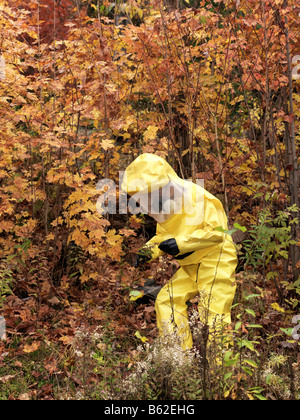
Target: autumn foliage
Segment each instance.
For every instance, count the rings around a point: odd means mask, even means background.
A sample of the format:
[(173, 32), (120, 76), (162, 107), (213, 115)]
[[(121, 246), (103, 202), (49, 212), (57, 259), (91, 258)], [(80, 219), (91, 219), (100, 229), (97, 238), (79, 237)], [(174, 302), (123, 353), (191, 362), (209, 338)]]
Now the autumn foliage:
[[(156, 262), (142, 273), (132, 267), (134, 254), (153, 232), (154, 226), (150, 219), (127, 214), (100, 215), (96, 208), (97, 198), (108, 191), (97, 191), (97, 182), (104, 178), (113, 180), (118, 187), (119, 173), (141, 152), (156, 153), (167, 159), (182, 178), (204, 179), (206, 188), (222, 200), (231, 225), (236, 223), (250, 230), (261, 223), (263, 214), (278, 222), (273, 228), (285, 226), (284, 236), (273, 238), (277, 251), (268, 255), (262, 265), (248, 258), (246, 267), (240, 263), (239, 274), (262, 268), (257, 285), (267, 291), (268, 304), (276, 302), (287, 310), (296, 311), (299, 289), (298, 281), (299, 147), (300, 110), (300, 69), (299, 5), (296, 0), (156, 1), (131, 0), (119, 2), (83, 0), (17, 0), (13, 2), (0, 0), (0, 53), (5, 62), (5, 74), (0, 71), (0, 271), (0, 303), (7, 326), (7, 340), (0, 342), (0, 355), (8, 351), (19, 355), (33, 353), (46, 341), (68, 348), (80, 324), (101, 325), (110, 319), (110, 328), (121, 337), (144, 330), (150, 340), (156, 336), (154, 308), (145, 305), (135, 308), (130, 305), (129, 290), (153, 275), (160, 285), (172, 275), (174, 261)], [(59, 370), (53, 358), (46, 363), (49, 376)]]

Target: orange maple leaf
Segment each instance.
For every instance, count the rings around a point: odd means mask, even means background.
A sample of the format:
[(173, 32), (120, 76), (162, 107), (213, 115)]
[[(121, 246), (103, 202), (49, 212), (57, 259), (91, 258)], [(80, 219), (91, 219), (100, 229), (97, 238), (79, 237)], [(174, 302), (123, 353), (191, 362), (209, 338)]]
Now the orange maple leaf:
[(37, 350), (40, 346), (41, 342), (36, 341), (31, 344), (25, 344), (23, 348), (23, 352), (27, 353), (31, 353)]

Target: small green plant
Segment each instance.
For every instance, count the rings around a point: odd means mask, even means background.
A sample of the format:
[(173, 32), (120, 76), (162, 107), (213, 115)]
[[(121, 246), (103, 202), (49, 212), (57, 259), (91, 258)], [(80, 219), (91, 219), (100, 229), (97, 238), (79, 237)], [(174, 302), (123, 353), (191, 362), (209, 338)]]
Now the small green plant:
[(14, 293), (12, 292), (13, 278), (13, 274), (11, 270), (7, 267), (7, 261), (6, 261), (0, 264), (0, 308), (4, 306), (3, 305), (7, 296), (8, 295)]
[[(296, 244), (296, 241), (292, 239), (291, 231), (292, 225), (298, 223), (298, 218), (293, 217), (295, 210), (295, 206), (291, 206), (285, 211), (278, 211), (274, 216), (269, 208), (268, 208), (260, 212), (258, 218), (259, 224), (251, 226), (251, 229), (247, 230), (249, 237), (250, 238), (243, 241), (243, 247), (244, 251), (240, 258), (246, 268), (256, 270), (265, 270), (268, 265), (269, 264), (279, 258), (287, 259), (288, 257), (289, 247)], [(267, 279), (272, 277), (272, 274), (268, 274)]]

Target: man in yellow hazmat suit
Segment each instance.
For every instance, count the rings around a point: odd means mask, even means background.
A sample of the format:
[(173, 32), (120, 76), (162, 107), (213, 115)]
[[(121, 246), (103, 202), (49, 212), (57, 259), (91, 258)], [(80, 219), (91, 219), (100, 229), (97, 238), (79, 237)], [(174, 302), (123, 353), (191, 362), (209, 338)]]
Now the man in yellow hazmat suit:
[(142, 249), (138, 254), (137, 264), (154, 259), (166, 253), (174, 256), (180, 265), (180, 269), (176, 272), (170, 282), (161, 289), (156, 299), (155, 306), (158, 327), (161, 334), (176, 330), (184, 349), (192, 348), (193, 344), (187, 310), (187, 301), (200, 293), (201, 297), (199, 307), (200, 318), (202, 322), (211, 327), (220, 324), (231, 322), (230, 315), (231, 307), (235, 292), (234, 276), (237, 262), (236, 250), (230, 235), (226, 234), (227, 226), (227, 219), (221, 203), (218, 199), (197, 184), (181, 179), (164, 159), (154, 154), (145, 153), (136, 158), (126, 169), (121, 188), (131, 196), (129, 203), (138, 205), (140, 211), (149, 213), (157, 222), (156, 234)]

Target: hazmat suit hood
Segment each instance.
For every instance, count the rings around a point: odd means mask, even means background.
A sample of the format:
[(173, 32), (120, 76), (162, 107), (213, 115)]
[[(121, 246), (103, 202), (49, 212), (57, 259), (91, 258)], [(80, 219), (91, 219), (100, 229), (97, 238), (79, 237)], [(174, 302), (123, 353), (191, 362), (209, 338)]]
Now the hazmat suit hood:
[(121, 186), (122, 190), (131, 195), (141, 192), (150, 192), (166, 185), (172, 180), (179, 181), (181, 180), (171, 166), (161, 157), (150, 153), (144, 153), (136, 158), (127, 168), (125, 172), (123, 181)]

